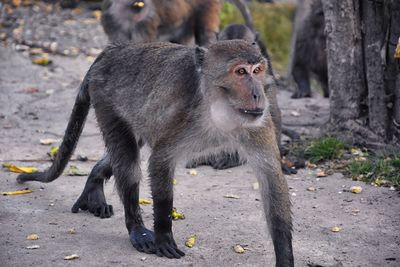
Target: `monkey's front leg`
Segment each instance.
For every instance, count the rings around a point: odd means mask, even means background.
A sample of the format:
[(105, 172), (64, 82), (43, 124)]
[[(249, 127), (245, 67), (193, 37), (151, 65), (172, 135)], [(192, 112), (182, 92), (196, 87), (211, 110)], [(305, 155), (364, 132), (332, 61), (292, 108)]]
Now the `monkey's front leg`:
[(294, 265), (292, 246), (292, 231), (291, 204), (290, 202), (287, 183), (282, 173), (281, 168), (279, 152), (274, 136), (266, 130), (262, 133), (255, 135), (252, 141), (253, 145), (248, 147), (248, 152), (249, 162), (252, 166), (259, 180), (265, 213), (268, 226), (273, 241), (276, 258), (276, 266), (285, 267)]
[(165, 256), (169, 258), (180, 258), (186, 254), (178, 249), (173, 237), (172, 228), (172, 219), (171, 215), (173, 207), (173, 186), (172, 179), (174, 171), (173, 170), (175, 166), (169, 161), (165, 159), (169, 153), (164, 153), (162, 150), (154, 149), (149, 161), (149, 173), (151, 180), (151, 187), (153, 199), (154, 219), (155, 244), (156, 250), (156, 254), (159, 256)]

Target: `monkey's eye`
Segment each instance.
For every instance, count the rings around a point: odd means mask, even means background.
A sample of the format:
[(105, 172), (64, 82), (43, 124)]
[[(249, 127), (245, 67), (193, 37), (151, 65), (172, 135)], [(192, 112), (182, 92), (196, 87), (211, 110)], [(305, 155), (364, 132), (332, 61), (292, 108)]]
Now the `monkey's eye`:
[(244, 69), (246, 68), (238, 68), (240, 69), (236, 70), (236, 73), (240, 75), (244, 75), (248, 72)]
[(257, 74), (262, 71), (261, 67), (256, 67), (253, 71), (254, 74)]

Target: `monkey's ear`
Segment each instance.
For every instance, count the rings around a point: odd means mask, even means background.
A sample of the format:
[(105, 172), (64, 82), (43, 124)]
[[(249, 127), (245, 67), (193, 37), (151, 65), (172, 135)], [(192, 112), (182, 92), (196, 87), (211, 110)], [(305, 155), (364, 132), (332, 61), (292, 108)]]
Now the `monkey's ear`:
[(200, 71), (202, 68), (204, 62), (206, 51), (207, 53), (207, 49), (203, 47), (198, 47), (198, 45), (195, 49), (195, 61), (196, 69)]

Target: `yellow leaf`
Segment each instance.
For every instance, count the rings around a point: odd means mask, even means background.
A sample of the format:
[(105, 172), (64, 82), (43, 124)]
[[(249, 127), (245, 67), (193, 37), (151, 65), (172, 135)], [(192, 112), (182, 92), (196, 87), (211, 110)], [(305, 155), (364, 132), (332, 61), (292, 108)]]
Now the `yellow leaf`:
[(28, 235), (26, 239), (29, 240), (38, 240), (39, 238), (40, 237), (36, 234), (32, 234)]
[(3, 163), (2, 166), (12, 172), (19, 173), (33, 173), (38, 171), (39, 170), (35, 167), (23, 167), (17, 166), (13, 164), (7, 163)]
[(395, 52), (394, 58), (396, 59), (400, 59), (400, 36), (396, 47)]
[(139, 204), (147, 205), (152, 204), (152, 201), (151, 200), (139, 198)]
[(64, 260), (72, 260), (77, 259), (80, 257), (76, 254), (71, 254), (73, 255), (69, 255), (65, 257), (64, 256)]
[(186, 246), (190, 248), (192, 248), (195, 244), (195, 243), (197, 240), (197, 235), (193, 235), (189, 237), (185, 243)]
[(362, 191), (362, 187), (360, 186), (352, 186), (350, 189), (351, 192), (357, 194), (361, 193)]
[(174, 178), (172, 181), (172, 183), (173, 185), (177, 185), (177, 179)]
[(48, 57), (47, 55), (43, 54), (43, 56), (34, 58), (30, 61), (32, 61), (32, 63), (39, 65), (45, 66), (51, 64), (52, 62)]
[(223, 196), (224, 198), (239, 199), (240, 197), (236, 195), (230, 194), (225, 195)]
[(314, 192), (318, 190), (315, 188), (315, 187), (311, 186), (307, 188), (307, 191)]
[(40, 139), (40, 144), (45, 145), (50, 145), (58, 141), (59, 140), (48, 138), (46, 139)]
[(189, 172), (189, 174), (193, 176), (197, 176), (198, 172), (197, 174), (197, 170), (193, 169), (190, 169)]
[(100, 20), (102, 15), (102, 12), (100, 10), (96, 10), (92, 12), (92, 16), (98, 20)]
[(72, 228), (68, 230), (68, 233), (71, 234), (76, 234), (76, 232), (75, 228)]
[(54, 159), (59, 150), (59, 147), (57, 146), (52, 146), (50, 149), (49, 153), (48, 151), (48, 155), (49, 155), (51, 159)]
[(185, 219), (185, 215), (182, 213), (177, 212), (177, 209), (175, 208), (173, 208), (172, 213), (171, 215), (173, 220), (183, 220)]
[(69, 168), (66, 173), (69, 176), (84, 176), (88, 175), (88, 171), (79, 169), (78, 167), (74, 165), (70, 165)]
[(23, 189), (25, 190), (11, 191), (5, 192), (1, 192), (2, 195), (18, 195), (32, 193), (33, 191), (29, 189)]
[(138, 2), (140, 1), (136, 2), (135, 3), (134, 1), (133, 6), (143, 8), (145, 5), (146, 4), (142, 1)]
[(362, 155), (362, 151), (360, 149), (356, 148), (352, 148), (351, 150), (351, 154), (354, 155)]
[(235, 252), (239, 254), (243, 254), (245, 251), (245, 249), (240, 245), (235, 245), (233, 249), (234, 249)]
[(339, 227), (335, 226), (331, 228), (331, 231), (334, 232), (340, 232), (342, 229)]

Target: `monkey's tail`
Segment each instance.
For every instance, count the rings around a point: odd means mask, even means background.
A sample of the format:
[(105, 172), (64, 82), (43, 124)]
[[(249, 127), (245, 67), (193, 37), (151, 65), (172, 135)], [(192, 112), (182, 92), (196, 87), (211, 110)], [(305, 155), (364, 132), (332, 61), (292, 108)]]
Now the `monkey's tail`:
[(245, 21), (245, 25), (251, 29), (254, 33), (255, 30), (252, 16), (248, 7), (248, 6), (244, 0), (232, 0), (232, 1), (239, 10), (243, 17)]
[(81, 85), (68, 123), (62, 143), (51, 166), (47, 171), (27, 174), (20, 174), (17, 178), (17, 183), (23, 183), (27, 181), (38, 181), (48, 183), (58, 178), (65, 168), (76, 146), (78, 140), (82, 132), (90, 107), (90, 98), (88, 90), (89, 81), (87, 75), (84, 79)]

